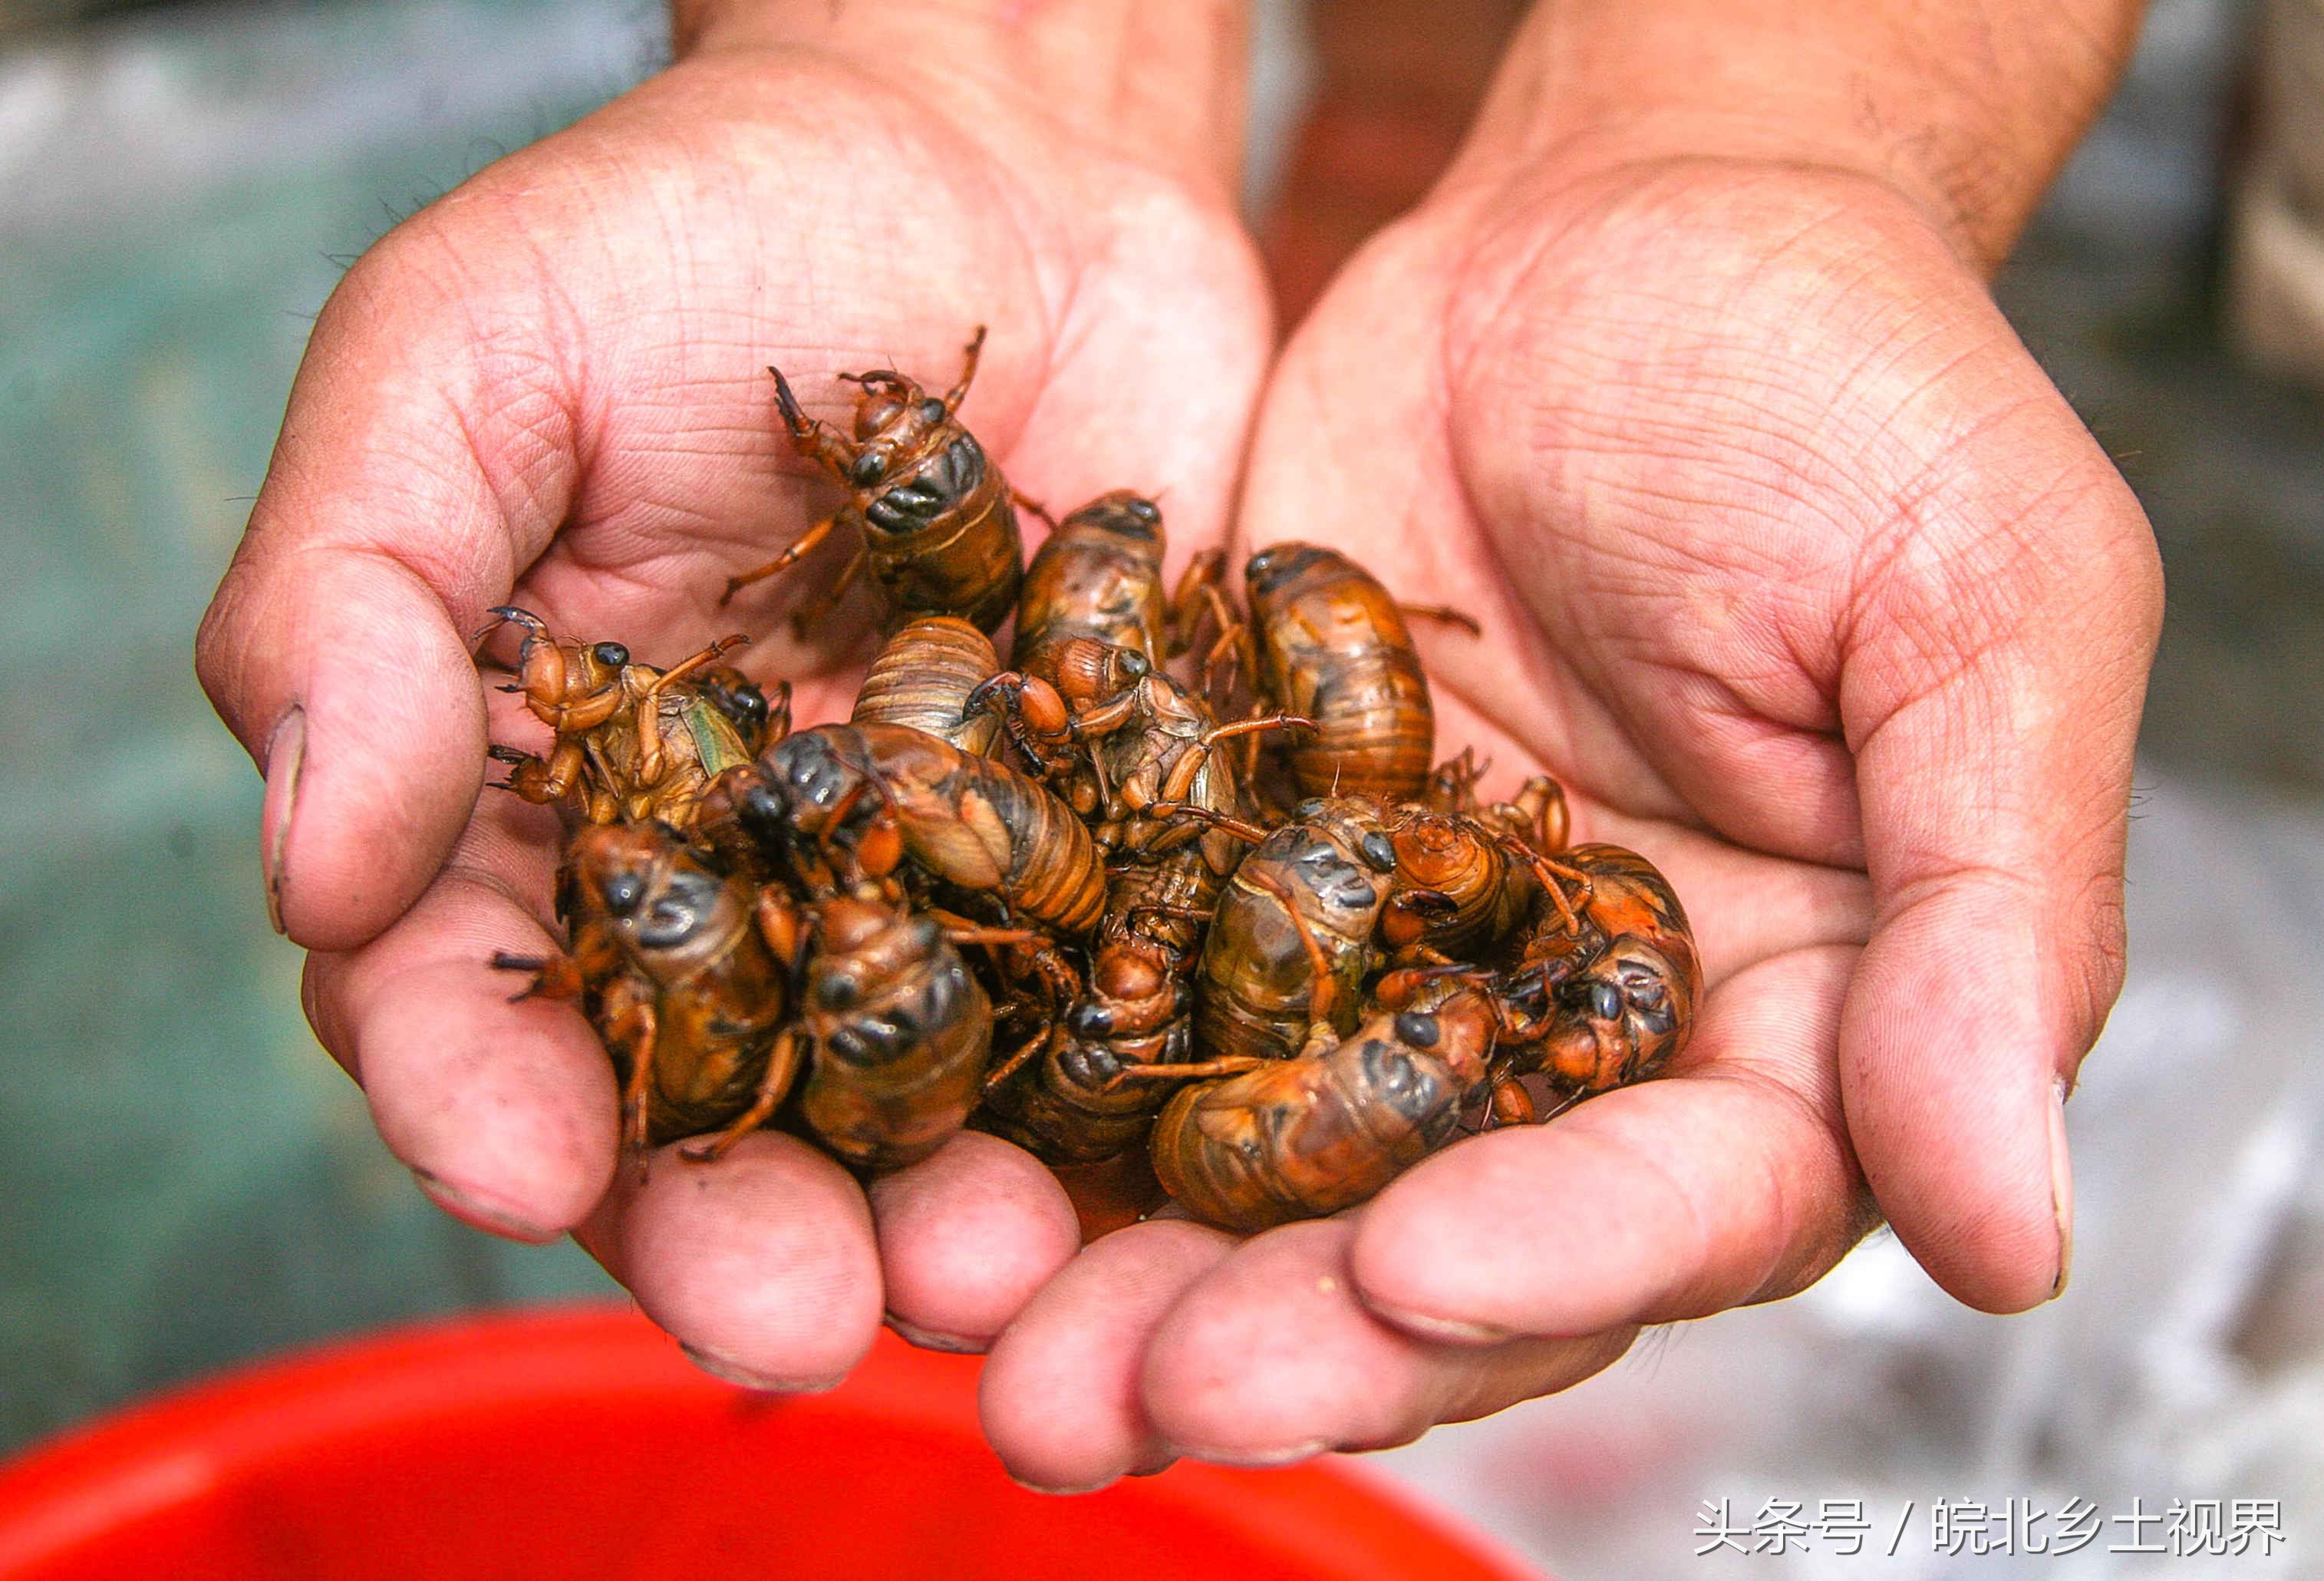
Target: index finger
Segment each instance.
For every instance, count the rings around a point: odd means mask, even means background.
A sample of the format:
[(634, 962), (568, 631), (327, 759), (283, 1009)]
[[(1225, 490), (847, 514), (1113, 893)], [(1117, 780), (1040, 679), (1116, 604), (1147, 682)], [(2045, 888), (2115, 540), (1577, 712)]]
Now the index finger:
[(1856, 951), (1820, 946), (1761, 962), (1730, 977), (1706, 998), (1699, 1031), (1670, 1076), (1596, 1096), (1545, 1125), (1508, 1127), (1462, 1142), (1413, 1168), (1360, 1211), (1349, 1260), (1366, 1308), (1407, 1331), (1446, 1342), (1484, 1344), (1517, 1336), (1578, 1336), (1630, 1325), (1674, 1321), (1796, 1292), (1827, 1271), (1874, 1223), (1848, 1137), (1831, 1052)]

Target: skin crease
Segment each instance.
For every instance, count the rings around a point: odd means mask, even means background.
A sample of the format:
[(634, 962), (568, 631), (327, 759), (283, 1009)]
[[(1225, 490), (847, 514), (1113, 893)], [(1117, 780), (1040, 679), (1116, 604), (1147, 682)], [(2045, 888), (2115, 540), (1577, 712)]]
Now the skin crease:
[[(813, 5), (682, 8), (697, 54), (587, 122), (489, 170), (368, 254), (319, 320), (251, 532), (203, 631), (202, 680), (255, 756), (299, 707), (297, 795), (272, 794), (264, 846), (322, 1040), (364, 1084), (387, 1142), (452, 1211), (509, 1234), (580, 1236), (708, 1366), (779, 1388), (827, 1384), (890, 1312), (923, 1335), (991, 1346), (983, 1418), (1005, 1465), (1040, 1487), (1086, 1488), (1185, 1453), (1257, 1463), (1391, 1442), (1572, 1382), (1618, 1356), (1637, 1327), (1793, 1292), (1815, 1279), (1882, 1216), (1956, 1296), (1996, 1311), (2032, 1305), (2062, 1279), (2052, 1107), (2120, 985), (2120, 858), (2131, 752), (2161, 599), (2153, 541), (2124, 484), (1997, 316), (1982, 280), (2111, 78), (2103, 5), (1896, 5), (1802, 55), (1794, 7), (1652, 8), (1720, 63), (1686, 104), (1658, 101), (1626, 6), (1546, 6), (1520, 37), (1467, 150), (1428, 202), (1358, 255), (1284, 350), (1252, 431), (1239, 527), (1245, 547), (1291, 537), (1337, 543), (1383, 572), (1402, 597), (1475, 612), (1485, 639), (1423, 628), (1444, 747), (1473, 742), (1500, 790), (1539, 764), (1565, 780), (1580, 838), (1633, 844), (1665, 868), (1694, 918), (1712, 991), (1675, 1076), (1447, 1151), (1352, 1214), (1243, 1241), (1165, 1220), (1127, 1228), (1070, 1261), (1070, 1208), (994, 1146), (949, 1150), (873, 1198), (772, 1135), (705, 1170), (661, 1158), (645, 1188), (614, 1175), (610, 1078), (586, 1026), (557, 1006), (509, 1006), (489, 954), (543, 948), (554, 823), (507, 796), (475, 800), (484, 739), (540, 744), (514, 700), (478, 693), (462, 640), (503, 598), (665, 663), (728, 628), (753, 631), (750, 669), (801, 678), (802, 720), (845, 713), (845, 654), (788, 645), (773, 589), (715, 613), (716, 587), (833, 503), (776, 444), (761, 365), (778, 359), (821, 416), (840, 416), (826, 374), (889, 361), (943, 382), (974, 321), (992, 330), (967, 418), (1021, 488), (1065, 503), (1121, 485), (1167, 492), (1175, 559), (1222, 536), (1268, 342), (1259, 282), (1230, 210), (1235, 9), (1105, 4), (926, 8)], [(1964, 91), (1960, 25), (1995, 59)], [(1761, 93), (1748, 114), (1722, 112), (1714, 88), (1732, 79)], [(1001, 1250), (980, 1265), (958, 1255), (965, 1225)], [(1294, 1309), (1299, 1344), (1256, 1344)]]
[[(516, 601), (564, 632), (614, 639), (665, 665), (731, 630), (757, 639), (734, 657), (756, 675), (796, 680), (802, 722), (845, 717), (874, 611), (859, 599), (802, 649), (785, 618), (839, 563), (715, 606), (726, 576), (764, 559), (839, 500), (779, 439), (768, 362), (779, 362), (812, 412), (844, 421), (853, 402), (831, 373), (894, 363), (942, 390), (977, 323), (991, 339), (963, 415), (1020, 488), (1065, 504), (1126, 485), (1168, 501), (1175, 564), (1222, 536), (1242, 442), (1272, 338), (1261, 274), (1228, 199), (1237, 153), (1239, 108), (1242, 20), (1234, 6), (1078, 6), (1001, 28), (973, 11), (815, 3), (754, 32), (695, 24), (696, 52), (604, 111), (487, 171), (392, 233), (352, 269), (319, 319), (249, 532), (203, 627), (198, 669), (224, 717), (263, 763), (270, 742), (300, 741), (296, 762), (276, 762), (263, 845), (285, 929), (310, 955), (303, 998), (322, 1041), (363, 1085), (385, 1141), (447, 1212), (527, 1240), (572, 1231), (707, 1367), (777, 1388), (825, 1385), (867, 1347), (885, 1309), (917, 1332), (981, 1346), (1075, 1247), (1072, 1204), (1026, 1154), (978, 1137), (882, 1183), (877, 1209), (838, 1166), (771, 1135), (705, 1167), (660, 1153), (645, 1185), (616, 1169), (610, 1069), (591, 1030), (570, 1005), (507, 1003), (516, 983), (486, 962), (549, 948), (557, 821), (508, 794), (478, 794), (487, 739), (540, 750), (546, 734), (513, 698), (481, 689), (466, 647), (490, 606)], [(1160, 125), (1116, 56), (1197, 81)]]
[[(1204, 1269), (1126, 1341), (1139, 1372), (1135, 1413), (1112, 1431), (1008, 1412), (996, 1403), (1022, 1391), (1072, 1391), (1039, 1357), (1072, 1345), (1076, 1315), (1111, 1308), (1126, 1256), (1066, 1268), (1002, 1339), (986, 1373), (987, 1423), (1005, 1460), (1050, 1485), (1088, 1486), (1173, 1452), (1265, 1465), (1323, 1447), (1371, 1447), (1565, 1383), (1618, 1354), (1637, 1324), (1683, 1319), (1804, 1289), (1882, 1217), (1953, 1294), (1992, 1311), (2032, 1306), (2063, 1282), (2069, 1194), (2054, 1105), (2120, 987), (2122, 856), (2133, 741), (2161, 612), (2153, 540), (2125, 484), (1997, 315), (1982, 280), (2061, 147), (2025, 131), (2021, 183), (1962, 183), (1904, 169), (1892, 150), (1848, 169), (1849, 132), (1768, 124), (1643, 103), (1625, 128), (1564, 128), (1543, 79), (1607, 45), (1529, 29), (1463, 156), (1425, 205), (1359, 253), (1286, 348), (1263, 406), (1238, 528), (1253, 546), (1289, 536), (1333, 543), (1391, 575), (1400, 596), (1477, 614), (1482, 639), (1423, 627), (1443, 744), (1474, 743), (1505, 785), (1538, 765), (1563, 779), (1578, 838), (1630, 843), (1665, 866), (1696, 924), (1711, 992), (1673, 1076), (1446, 1151), (1339, 1220), (1262, 1233)], [(1086, 1400), (1107, 1400), (1111, 1356), (1085, 1364)], [(1300, 1344), (1268, 1344), (1295, 1308)]]

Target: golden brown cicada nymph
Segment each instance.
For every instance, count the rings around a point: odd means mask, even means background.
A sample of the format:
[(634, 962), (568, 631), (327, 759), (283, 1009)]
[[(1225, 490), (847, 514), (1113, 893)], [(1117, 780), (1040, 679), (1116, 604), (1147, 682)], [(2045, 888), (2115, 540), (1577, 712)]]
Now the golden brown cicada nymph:
[(851, 434), (805, 415), (782, 372), (771, 366), (781, 417), (797, 454), (817, 464), (849, 491), (848, 504), (818, 522), (773, 561), (729, 579), (724, 596), (797, 564), (842, 522), (859, 529), (862, 544), (824, 601), (830, 607), (865, 566), (887, 594), (892, 616), (899, 621), (929, 615), (956, 615), (990, 633), (1014, 610), (1023, 571), (1022, 543), (1008, 480), (956, 415), (974, 376), (986, 333), (981, 326), (965, 349), (960, 381), (942, 396), (930, 395), (918, 383), (890, 368), (839, 376), (860, 387)]
[(862, 1168), (885, 1170), (920, 1161), (959, 1130), (978, 1100), (990, 1048), (991, 1012), (984, 994), (936, 921), (862, 898), (839, 898), (818, 906), (815, 945), (807, 967), (802, 1014), (815, 1059), (800, 1100), (803, 1117), (815, 1134), (841, 1160)]
[(1001, 668), (990, 638), (969, 623), (951, 616), (922, 616), (905, 624), (889, 639), (872, 662), (858, 694), (849, 723), (908, 726), (974, 755), (989, 755), (999, 734), (1000, 722), (992, 713), (971, 706), (971, 697)]
[(795, 732), (753, 763), (723, 775), (705, 801), (706, 833), (724, 848), (790, 872), (816, 866), (825, 847), (844, 848), (874, 874), (893, 869), (895, 857), (864, 855), (890, 844), (931, 880), (970, 895), (989, 895), (1011, 916), (1069, 935), (1086, 935), (1101, 919), (1104, 900), (1103, 871), (1087, 829), (1041, 786), (1001, 763), (970, 754), (910, 727), (890, 725), (834, 725)]
[(1194, 1039), (1204, 1058), (1290, 1058), (1319, 1021), (1350, 1031), (1361, 1007), (1361, 984), (1381, 962), (1375, 934), (1396, 866), (1396, 854), (1376, 804), (1353, 799), (1314, 801), (1296, 809), (1297, 821), (1276, 829), (1247, 855), (1227, 883), (1205, 940), (1199, 972)]
[(1593, 843), (1561, 853), (1549, 882), (1566, 873), (1581, 876), (1586, 894), (1571, 921), (1545, 901), (1519, 964), (1505, 976), (1501, 994), (1512, 1014), (1504, 1040), (1519, 1052), (1519, 1068), (1542, 1071), (1558, 1086), (1576, 1093), (1596, 1093), (1655, 1075), (1681, 1051), (1691, 1031), (1702, 990), (1700, 964), (1684, 911), (1668, 881), (1646, 858), (1621, 846)]
[(788, 684), (779, 689), (777, 707), (740, 672), (715, 661), (749, 639), (741, 633), (724, 638), (666, 670), (633, 662), (622, 643), (555, 640), (539, 617), (512, 606), (491, 610), (495, 621), (523, 627), (517, 682), (504, 689), (522, 695), (530, 710), (557, 733), (547, 758), (494, 744), (488, 754), (512, 770), (502, 786), (535, 803), (558, 805), (591, 824), (659, 820), (680, 827), (688, 825), (709, 779), (752, 758), (788, 724)]
[(1497, 1018), (1485, 994), (1474, 988), (1442, 985), (1407, 1009), (1379, 1011), (1344, 1037), (1323, 1030), (1294, 1059), (1260, 1061), (1241, 1074), (1178, 1092), (1156, 1120), (1149, 1142), (1155, 1170), (1169, 1193), (1198, 1217), (1229, 1229), (1251, 1232), (1295, 1219), (1326, 1216), (1367, 1199), (1456, 1133), (1462, 1107), (1485, 1082)]
[(1397, 605), (1383, 587), (1362, 569), (1333, 550), (1300, 543), (1281, 543), (1261, 550), (1248, 562), (1245, 577), (1268, 685), (1277, 706), (1314, 722), (1314, 728), (1294, 738), (1290, 766), (1304, 795), (1371, 796), (1391, 804), (1418, 797), (1429, 781), (1434, 718), (1425, 673)]
[[(1250, 558), (1245, 612), (1204, 549), (1166, 597), (1163, 514), (1152, 498), (1117, 489), (1072, 512), (1024, 569), (1012, 490), (959, 418), (983, 345), (981, 329), (944, 395), (888, 368), (859, 374), (848, 428), (808, 419), (779, 369), (775, 399), (792, 445), (847, 489), (844, 506), (727, 593), (785, 569), (843, 526), (862, 541), (838, 588), (867, 568), (887, 591), (890, 630), (844, 722), (790, 731), (788, 684), (767, 695), (722, 661), (734, 635), (659, 670), (615, 643), (561, 641), (523, 609), (493, 611), (525, 630), (512, 687), (556, 738), (540, 756), (495, 746), (513, 790), (563, 810), (569, 840), (558, 892), (567, 950), (496, 962), (532, 975), (531, 993), (576, 1000), (604, 1040), (622, 1086), (621, 1133), (630, 1150), (690, 1137), (682, 1156), (710, 1161), (762, 1126), (780, 1126), (863, 1172), (912, 1167), (968, 1125), (1022, 1145), (1074, 1183), (1085, 1234), (1154, 1206), (1165, 1188), (1192, 1214), (1240, 1233), (1350, 1208), (1467, 1130), (1535, 1120), (1545, 1092), (1563, 1106), (1669, 1069), (1687, 1041), (1703, 994), (1699, 957), (1676, 893), (1645, 856), (1608, 844), (1571, 846), (1563, 790), (1538, 774), (1502, 801), (1480, 795), (1487, 768), (1467, 749), (1433, 766), (1434, 710), (1407, 615), (1477, 625), (1456, 610), (1401, 605), (1370, 572), (1328, 547), (1282, 542)], [(1093, 1207), (1085, 1188), (1102, 1176), (1115, 1196)], [(991, 639), (1015, 610), (1013, 650)]]
[(1057, 685), (1053, 650), (1076, 638), (1137, 652), (1150, 668), (1159, 668), (1165, 657), (1167, 607), (1161, 569), (1166, 540), (1159, 508), (1151, 501), (1127, 491), (1118, 491), (1093, 501), (1066, 515), (1037, 551), (1027, 571), (1019, 598), (1014, 652), (1015, 668)]
[(535, 974), (529, 994), (577, 1000), (604, 1040), (622, 1084), (622, 1134), (633, 1149), (733, 1126), (736, 1135), (763, 1122), (787, 1091), (798, 1061), (788, 1033), (789, 957), (796, 947), (798, 919), (779, 896), (713, 872), (668, 827), (650, 823), (585, 827), (574, 838), (560, 881), (559, 911), (568, 929), (569, 950), (554, 957), (497, 956), (494, 966)]

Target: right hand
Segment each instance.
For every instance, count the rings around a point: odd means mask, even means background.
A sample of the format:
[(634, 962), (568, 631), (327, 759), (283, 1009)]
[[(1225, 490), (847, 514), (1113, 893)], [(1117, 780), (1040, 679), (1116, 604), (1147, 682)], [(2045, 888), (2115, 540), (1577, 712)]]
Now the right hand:
[(540, 727), (480, 682), (466, 644), (495, 604), (523, 605), (563, 633), (618, 641), (664, 664), (738, 628), (761, 640), (737, 656), (755, 676), (796, 680), (803, 720), (844, 717), (860, 633), (794, 645), (779, 615), (810, 589), (779, 583), (716, 607), (727, 576), (766, 560), (830, 504), (779, 433), (766, 365), (779, 363), (811, 409), (841, 417), (832, 372), (885, 365), (949, 384), (971, 329), (989, 324), (988, 353), (965, 416), (1018, 485), (1063, 506), (1116, 485), (1164, 496), (1177, 559), (1223, 539), (1229, 493), (1271, 333), (1261, 278), (1231, 208), (1240, 42), (1233, 5), (1089, 5), (1014, 23), (871, 0), (680, 14), (683, 56), (669, 70), (573, 127), (494, 165), (392, 232), (353, 267), (316, 325), (263, 492), (198, 643), (201, 682), (269, 779), (262, 836), (271, 914), (309, 955), (303, 1000), (321, 1041), (363, 1086), (383, 1139), (438, 1204), (473, 1225), (534, 1242), (570, 1231), (710, 1368), (763, 1387), (827, 1387), (867, 1350), (883, 1314), (937, 1342), (979, 1349), (1078, 1244), (1074, 1213), (1054, 1179), (1018, 1149), (976, 1134), (863, 1193), (835, 1161), (788, 1136), (761, 1133), (710, 1167), (662, 1158), (641, 1189), (616, 1163), (615, 1092), (605, 1051), (571, 1005), (509, 1002), (514, 984), (487, 962), (549, 946), (557, 827), (542, 810), (481, 788), (488, 740), (537, 746)]

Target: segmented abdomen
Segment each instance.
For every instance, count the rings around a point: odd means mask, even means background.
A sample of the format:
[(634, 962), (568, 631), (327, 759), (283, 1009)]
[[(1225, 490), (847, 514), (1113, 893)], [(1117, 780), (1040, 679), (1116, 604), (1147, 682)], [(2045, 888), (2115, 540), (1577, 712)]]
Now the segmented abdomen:
[(1322, 1216), (1368, 1198), (1452, 1134), (1467, 1088), (1443, 1059), (1397, 1039), (1394, 1015), (1380, 1015), (1331, 1049), (1183, 1091), (1163, 1108), (1148, 1138), (1156, 1175), (1172, 1196), (1200, 1219), (1246, 1233), (1299, 1218)]
[(962, 716), (968, 693), (1000, 670), (998, 656), (989, 638), (971, 623), (954, 616), (934, 615), (914, 619), (891, 636), (873, 661), (859, 691), (850, 723), (898, 725), (914, 727), (977, 756), (987, 754), (1000, 728), (997, 717), (982, 708), (965, 721)]
[(1049, 664), (1057, 646), (1077, 637), (1137, 651), (1157, 669), (1164, 660), (1163, 532), (1159, 512), (1151, 502), (1124, 490), (1101, 496), (1067, 515), (1036, 553), (1026, 573), (1019, 601), (1014, 661), (1019, 670), (1056, 684)]
[(853, 738), (841, 752), (856, 757), (888, 786), (909, 855), (935, 876), (966, 889), (993, 892), (1019, 918), (1079, 936), (1094, 929), (1103, 912), (1106, 880), (1095, 845), (1082, 822), (1045, 788), (1001, 763), (971, 754), (907, 726), (819, 726), (815, 732), (839, 744), (843, 733)]
[(1427, 683), (1407, 629), (1392, 596), (1370, 574), (1334, 550), (1287, 542), (1259, 551), (1248, 562), (1246, 582), (1269, 685), (1280, 707), (1314, 721), (1317, 728), (1295, 739), (1289, 755), (1295, 778), (1307, 795), (1370, 795), (1392, 802), (1418, 797), (1428, 781), (1433, 761), (1434, 721)]

